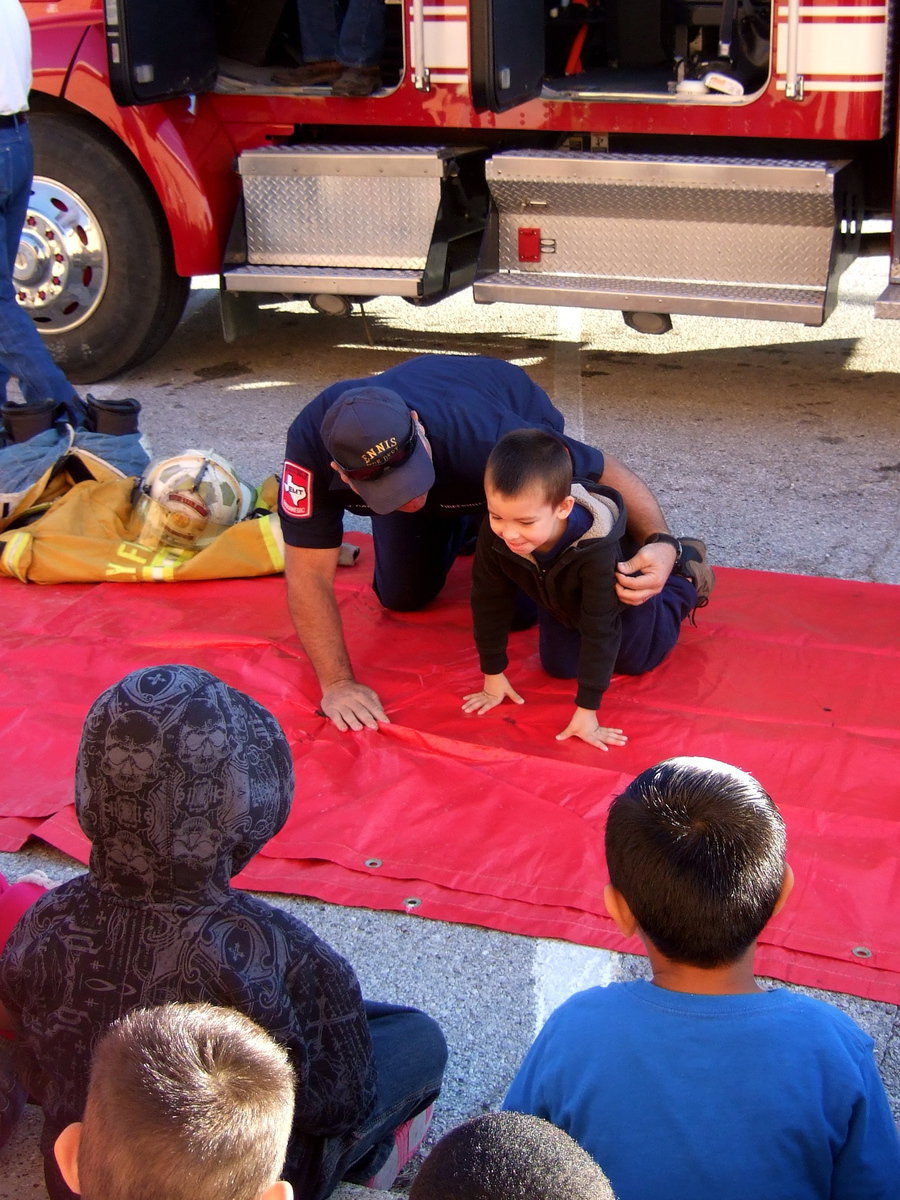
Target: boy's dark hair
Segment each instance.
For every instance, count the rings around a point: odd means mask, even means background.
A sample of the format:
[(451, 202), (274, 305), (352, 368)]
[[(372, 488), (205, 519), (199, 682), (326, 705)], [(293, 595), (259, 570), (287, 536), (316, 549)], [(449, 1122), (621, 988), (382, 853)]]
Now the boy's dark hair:
[(174, 1004), (134, 1011), (111, 1026), (99, 1042), (94, 1053), (78, 1157), (79, 1179), (83, 1200), (194, 1200), (207, 1196), (227, 1200), (254, 1200), (280, 1177), (292, 1123), (295, 1077), (286, 1052), (249, 1018), (233, 1010), (206, 1004)]
[(446, 1134), (429, 1153), (411, 1185), (409, 1200), (578, 1200), (616, 1200), (611, 1186), (602, 1170), (584, 1149), (562, 1130), (538, 1117), (511, 1112), (481, 1114)]
[(643, 933), (661, 953), (674, 962), (710, 969), (737, 961), (759, 936), (779, 898), (785, 874), (785, 827), (771, 797), (750, 774), (710, 758), (671, 758), (641, 773), (612, 804), (606, 825), (605, 846), (611, 884), (622, 894)]
[(503, 496), (512, 497), (531, 487), (538, 486), (550, 504), (556, 506), (562, 503), (571, 492), (573, 473), (572, 459), (567, 447), (559, 438), (543, 430), (532, 428), (524, 428), (508, 432), (496, 444), (487, 461), (485, 479), (488, 485)]

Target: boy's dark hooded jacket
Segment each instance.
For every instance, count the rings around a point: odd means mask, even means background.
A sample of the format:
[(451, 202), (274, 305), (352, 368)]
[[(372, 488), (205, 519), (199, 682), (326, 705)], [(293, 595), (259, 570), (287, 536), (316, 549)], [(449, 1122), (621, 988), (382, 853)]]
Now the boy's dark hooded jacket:
[(320, 1137), (339, 1135), (358, 1125), (374, 1105), (374, 1068), (366, 1015), (354, 970), (306, 926), (282, 910), (230, 888), (230, 880), (284, 824), (293, 801), (294, 775), (289, 746), (277, 721), (263, 706), (202, 670), (184, 666), (162, 666), (133, 673), (103, 694), (89, 711), (78, 753), (75, 800), (79, 822), (92, 843), (90, 869), (41, 897), (15, 927), (0, 963), (0, 999), (15, 1019), (21, 1048), (20, 1075), (45, 1114), (44, 1158), (62, 1127), (80, 1118), (86, 1094), (91, 1050), (106, 1026), (131, 1009), (176, 1001), (203, 1001), (235, 1008), (252, 1018), (289, 1050), (298, 1078), (294, 1133), (288, 1164), (316, 1156)]
[(592, 527), (562, 551), (545, 571), (531, 555), (517, 555), (491, 530), (488, 518), (482, 523), (474, 560), (471, 597), (476, 645), (484, 674), (504, 673), (508, 664), (507, 641), (515, 611), (515, 594), (519, 588), (562, 625), (579, 632), (581, 639), (576, 706), (596, 710), (611, 678), (621, 640), (621, 604), (615, 592), (615, 572), (626, 527), (625, 505), (620, 493), (603, 485), (579, 482), (571, 489), (576, 501), (593, 515)]

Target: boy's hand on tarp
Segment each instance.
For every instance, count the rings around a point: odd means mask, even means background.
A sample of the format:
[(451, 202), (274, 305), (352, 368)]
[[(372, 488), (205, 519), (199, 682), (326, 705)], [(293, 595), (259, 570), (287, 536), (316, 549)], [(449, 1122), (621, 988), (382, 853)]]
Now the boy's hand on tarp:
[(462, 707), (464, 712), (481, 715), (487, 712), (507, 698), (518, 704), (523, 704), (524, 700), (511, 686), (505, 675), (503, 673), (496, 675), (485, 675), (483, 690), (465, 696)]
[(555, 739), (561, 741), (574, 736), (607, 752), (609, 745), (625, 745), (628, 739), (621, 729), (600, 726), (598, 721), (596, 711), (577, 707), (574, 715), (565, 729)]

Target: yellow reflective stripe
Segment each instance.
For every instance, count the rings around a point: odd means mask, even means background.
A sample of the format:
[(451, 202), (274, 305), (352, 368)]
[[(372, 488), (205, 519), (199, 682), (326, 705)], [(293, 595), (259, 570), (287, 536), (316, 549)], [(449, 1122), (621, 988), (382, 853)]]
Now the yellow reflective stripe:
[(22, 559), (33, 540), (30, 534), (25, 531), (17, 531), (6, 540), (2, 555), (3, 566), (8, 570), (11, 575), (23, 582), (27, 582), (26, 566), (22, 565)]
[(259, 521), (260, 530), (271, 561), (276, 571), (281, 573), (284, 569), (284, 545), (281, 533), (280, 520), (275, 512)]
[(177, 566), (194, 556), (194, 551), (169, 547), (161, 547), (144, 570), (145, 578), (157, 581), (171, 582), (175, 580), (175, 573)]

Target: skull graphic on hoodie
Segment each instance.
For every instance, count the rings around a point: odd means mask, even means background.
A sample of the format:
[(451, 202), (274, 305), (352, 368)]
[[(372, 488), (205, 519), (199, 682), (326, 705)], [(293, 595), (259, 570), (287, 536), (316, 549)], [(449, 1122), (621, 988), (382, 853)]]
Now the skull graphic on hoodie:
[(59, 1130), (82, 1114), (92, 1047), (107, 1025), (131, 1009), (176, 1001), (203, 1001), (233, 1007), (250, 1016), (290, 1051), (299, 1083), (289, 1164), (314, 1153), (317, 1139), (339, 1136), (357, 1126), (375, 1104), (375, 1078), (370, 1036), (358, 981), (350, 965), (293, 915), (231, 887), (231, 880), (284, 825), (293, 801), (294, 771), (289, 745), (275, 717), (257, 701), (197, 667), (165, 665), (135, 671), (104, 692), (88, 711), (76, 762), (75, 805), (79, 823), (91, 842), (90, 870), (49, 892), (34, 904), (15, 928), (0, 964), (0, 999), (16, 1021), (20, 1047), (20, 1076), (46, 1116), (42, 1147), (47, 1158)]

